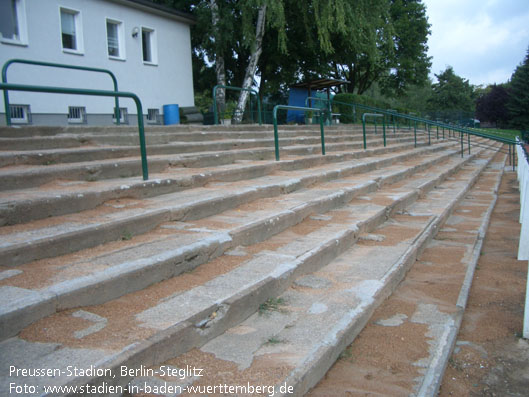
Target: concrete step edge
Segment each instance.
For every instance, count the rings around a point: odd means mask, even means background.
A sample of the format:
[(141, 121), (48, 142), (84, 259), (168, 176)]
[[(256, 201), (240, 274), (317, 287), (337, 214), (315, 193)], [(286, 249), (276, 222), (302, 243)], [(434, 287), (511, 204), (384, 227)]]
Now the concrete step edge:
[[(408, 152), (388, 159), (380, 160), (375, 159), (367, 164), (348, 166), (331, 173), (321, 171), (316, 174), (275, 184), (268, 184), (262, 187), (257, 186), (243, 191), (211, 199), (202, 200), (198, 197), (191, 203), (174, 207), (169, 206), (164, 209), (150, 210), (146, 213), (142, 211), (135, 216), (127, 215), (127, 219), (115, 219), (110, 222), (92, 224), (83, 226), (77, 230), (69, 230), (62, 235), (57, 235), (5, 246), (0, 249), (0, 259), (9, 267), (15, 266), (35, 260), (66, 254), (114, 240), (120, 239), (124, 230), (134, 231), (132, 235), (137, 235), (152, 229), (162, 222), (169, 221), (198, 219), (218, 213), (236, 206), (259, 198), (272, 197), (282, 194), (294, 192), (302, 188), (352, 174), (362, 173), (389, 166), (395, 162), (403, 161), (414, 156), (416, 152)], [(431, 160), (426, 164), (432, 164), (454, 155), (455, 151), (451, 150), (436, 159)], [(429, 149), (420, 149), (420, 153), (429, 154)]]
[[(89, 190), (85, 189), (80, 192), (51, 194), (36, 199), (8, 200), (0, 203), (0, 225), (10, 225), (94, 208), (106, 201), (125, 197), (132, 198), (146, 198), (202, 186), (210, 182), (219, 181), (235, 181), (244, 178), (253, 178), (265, 175), (274, 170), (290, 171), (300, 168), (310, 168), (324, 164), (328, 164), (393, 152), (399, 152), (408, 148), (406, 144), (399, 144), (387, 148), (379, 147), (351, 153), (330, 153), (325, 156), (313, 155), (301, 159), (285, 160), (278, 162), (271, 160), (265, 164), (249, 166), (242, 165), (241, 168), (248, 170), (237, 176), (239, 169), (201, 172), (198, 169), (196, 174), (180, 178), (174, 177), (158, 178), (162, 174), (151, 174), (155, 177), (147, 181), (139, 181), (119, 180), (113, 185), (102, 189), (97, 187), (97, 181), (93, 184), (94, 188)], [(442, 147), (454, 145), (454, 143), (441, 143), (440, 146), (432, 146), (433, 150), (442, 150)], [(28, 195), (29, 191), (25, 190), (24, 196)], [(422, 143), (420, 147), (426, 146)]]
[[(37, 300), (31, 299), (27, 302), (12, 302), (0, 317), (1, 339), (12, 335), (30, 323), (22, 323), (16, 320), (34, 321), (61, 309), (100, 303), (142, 288), (195, 267), (204, 262), (186, 263), (175, 272), (175, 264), (180, 262), (182, 257), (196, 256), (198, 246), (192, 245), (188, 247), (181, 247), (176, 253), (171, 251), (160, 259), (155, 257), (152, 262), (141, 260), (134, 264), (126, 263), (96, 275), (85, 276), (78, 279), (53, 286), (47, 290), (41, 290), (42, 298)], [(273, 235), (288, 228), (313, 213), (324, 212), (342, 205), (358, 195), (377, 190), (383, 183), (382, 181), (373, 181), (363, 185), (353, 187), (344, 192), (327, 200), (317, 200), (293, 211), (289, 210), (256, 223), (240, 227), (226, 235), (221, 233), (216, 238), (205, 240), (209, 259), (221, 254), (226, 250), (242, 244), (249, 244), (264, 240)], [(389, 205), (383, 215), (387, 217), (404, 206), (416, 200), (423, 189), (433, 188), (434, 184), (427, 183), (422, 187), (418, 187), (404, 196), (394, 205)], [(477, 154), (475, 154), (457, 162), (455, 166), (437, 176), (439, 182), (458, 170)], [(395, 182), (415, 172), (415, 166), (403, 172), (399, 179), (389, 175)], [(35, 317), (25, 316), (24, 312), (32, 312)]]
[[(260, 304), (269, 298), (279, 296), (293, 280), (300, 276), (314, 271), (351, 246), (362, 232), (368, 232), (387, 219), (386, 213), (391, 212), (386, 209), (359, 225), (352, 226), (342, 233), (341, 237), (333, 236), (296, 262), (305, 262), (306, 271), (298, 270), (298, 266), (284, 267), (283, 272), (254, 285), (222, 302), (216, 301), (206, 310), (192, 316), (190, 318), (160, 332), (147, 340), (132, 345), (107, 360), (99, 362), (96, 366), (112, 369), (114, 373), (119, 373), (119, 368), (123, 365), (132, 368), (142, 366), (148, 367), (162, 362), (179, 355), (193, 347), (198, 347), (233, 326), (239, 323), (257, 310)], [(431, 223), (427, 231), (418, 238), (414, 249), (409, 249), (389, 275), (387, 280), (404, 276), (405, 272), (404, 266), (408, 265), (432, 235), (434, 230), (441, 224), (448, 215), (449, 210), (445, 209), (444, 213)], [(125, 385), (132, 377), (120, 377), (119, 381), (104, 376), (71, 380), (67, 385), (96, 384), (107, 383)], [(294, 375), (287, 380), (295, 389), (295, 395), (303, 395), (308, 388), (302, 386), (301, 382), (297, 381), (299, 377)], [(196, 326), (202, 318), (209, 319), (210, 313), (219, 313), (205, 330)], [(394, 203), (394, 208), (402, 209), (411, 203), (404, 197), (400, 203)], [(380, 301), (388, 291), (385, 287), (380, 294)], [(464, 164), (476, 156), (473, 155), (464, 160)], [(347, 346), (341, 340), (339, 348)], [(459, 194), (456, 201), (462, 198), (465, 194)], [(337, 349), (336, 358), (342, 349)], [(320, 355), (327, 357), (329, 352)], [(334, 360), (325, 360), (332, 364)], [(420, 196), (417, 190), (415, 197)], [(223, 325), (223, 321), (231, 323)], [(335, 345), (328, 348), (335, 349)]]
[[(39, 186), (57, 179), (64, 179), (94, 181), (102, 179), (119, 178), (126, 178), (141, 175), (141, 160), (138, 154), (138, 159), (116, 159), (104, 160), (82, 164), (69, 163), (19, 170), (0, 171), (0, 191), (5, 191)], [(274, 154), (274, 148), (263, 149), (253, 148), (219, 152), (207, 152), (188, 154), (160, 156), (148, 156), (149, 173), (161, 172), (169, 166), (194, 167), (203, 167), (231, 163), (237, 159), (243, 159), (247, 160), (273, 158)], [(318, 145), (304, 146), (288, 147), (282, 149), (283, 155), (304, 155), (318, 153), (322, 150)], [(328, 151), (343, 151), (345, 147), (349, 149), (359, 149), (363, 146), (360, 142), (348, 145), (338, 144), (325, 145)], [(396, 138), (395, 143), (409, 142), (410, 138), (403, 139)], [(382, 146), (382, 142), (372, 142), (370, 146)]]

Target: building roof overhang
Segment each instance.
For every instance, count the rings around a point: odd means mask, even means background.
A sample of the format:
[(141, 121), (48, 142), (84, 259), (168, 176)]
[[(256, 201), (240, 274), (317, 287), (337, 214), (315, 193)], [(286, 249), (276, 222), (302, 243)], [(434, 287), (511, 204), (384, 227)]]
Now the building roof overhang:
[(294, 84), (289, 87), (298, 88), (305, 88), (313, 90), (318, 90), (337, 86), (349, 83), (349, 81), (343, 80), (332, 79), (320, 78), (322, 79), (317, 79), (309, 81)]
[(168, 18), (184, 23), (191, 25), (195, 24), (196, 20), (194, 16), (188, 13), (177, 10), (163, 5), (157, 4), (147, 0), (108, 0), (110, 1), (141, 10), (149, 13)]

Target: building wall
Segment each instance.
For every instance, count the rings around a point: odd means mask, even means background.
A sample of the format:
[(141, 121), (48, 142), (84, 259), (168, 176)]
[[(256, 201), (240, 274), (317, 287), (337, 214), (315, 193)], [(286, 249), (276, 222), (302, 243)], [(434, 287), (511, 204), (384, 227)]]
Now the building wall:
[[(130, 91), (138, 95), (142, 102), (144, 115), (151, 108), (159, 109), (161, 115), (163, 104), (178, 104), (182, 106), (194, 106), (191, 57), (190, 28), (189, 23), (177, 21), (169, 16), (161, 16), (139, 10), (122, 2), (106, 0), (20, 0), (25, 8), (27, 27), (27, 42), (24, 46), (0, 42), (0, 62), (2, 66), (8, 59), (19, 58), (109, 69), (116, 75), (120, 91)], [(111, 77), (105, 74), (18, 64), (12, 64), (7, 73), (8, 82), (16, 83), (98, 89), (113, 89)], [(41, 119), (40, 114), (54, 114), (55, 124), (62, 116), (66, 120), (68, 106), (85, 106), (88, 114), (107, 114), (110, 123), (115, 100), (110, 98), (15, 92), (10, 92), (10, 104), (29, 104), (35, 119)], [(62, 49), (60, 7), (80, 11), (84, 47), (80, 53), (73, 53)], [(108, 56), (106, 18), (123, 22), (125, 55), (123, 59), (114, 59)], [(143, 62), (141, 31), (142, 26), (155, 30), (157, 61), (153, 64)], [(132, 99), (122, 98), (119, 107), (126, 107), (130, 116), (136, 115), (136, 108)], [(140, 30), (138, 37), (131, 37), (134, 27)], [(4, 103), (2, 97), (0, 112), (4, 113)], [(134, 117), (129, 117), (130, 122), (134, 122)]]

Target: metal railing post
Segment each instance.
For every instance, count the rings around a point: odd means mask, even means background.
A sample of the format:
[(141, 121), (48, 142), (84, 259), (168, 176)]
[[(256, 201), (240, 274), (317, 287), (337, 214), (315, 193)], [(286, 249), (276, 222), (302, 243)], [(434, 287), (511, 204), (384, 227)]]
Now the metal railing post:
[(414, 146), (416, 149), (417, 145), (417, 121), (415, 121), (414, 124)]
[(383, 132), (384, 146), (387, 146), (386, 145), (385, 124), (384, 119), (385, 118), (383, 114), (371, 113), (365, 113), (362, 115), (363, 135), (363, 139), (364, 149), (368, 148), (367, 147), (366, 136), (366, 130), (365, 126), (366, 122), (366, 117), (373, 117), (375, 121), (375, 130), (376, 128), (376, 118), (378, 117), (382, 117), (383, 119)]
[(325, 155), (325, 147), (324, 128), (324, 117), (321, 112), (319, 117), (320, 121), (320, 135), (321, 141), (322, 155)]
[(315, 111), (319, 113), (320, 117), (321, 141), (322, 155), (325, 155), (325, 146), (324, 133), (323, 118), (322, 114), (327, 110), (323, 109), (305, 107), (302, 107), (286, 105), (276, 105), (273, 109), (273, 115), (274, 135), (275, 153), (275, 157), (276, 161), (280, 161), (279, 150), (278, 125), (277, 122), (277, 111), (280, 109), (285, 109), (307, 111)]
[(362, 120), (363, 130), (363, 145), (364, 151), (367, 147), (366, 138), (366, 131), (365, 124), (365, 120)]
[(383, 123), (383, 137), (384, 147), (386, 147), (386, 135), (385, 120), (385, 116), (382, 117)]

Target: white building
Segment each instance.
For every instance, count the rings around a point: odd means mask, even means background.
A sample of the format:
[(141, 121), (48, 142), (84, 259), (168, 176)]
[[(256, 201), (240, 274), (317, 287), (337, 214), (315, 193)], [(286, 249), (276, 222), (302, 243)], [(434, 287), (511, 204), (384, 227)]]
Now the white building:
[[(165, 104), (177, 104), (181, 107), (194, 106), (191, 54), (190, 27), (194, 22), (191, 15), (156, 5), (146, 0), (0, 0), (0, 67), (7, 61), (14, 58), (107, 69), (116, 75), (119, 90), (133, 92), (139, 96), (147, 122), (159, 122)], [(9, 100), (13, 122), (52, 125), (62, 125), (70, 123), (109, 124), (113, 122), (114, 99), (103, 97), (34, 93), (9, 91)], [(8, 83), (113, 90), (112, 79), (108, 74), (13, 63), (7, 70)], [(131, 125), (135, 123), (136, 108), (132, 99), (120, 98), (120, 108), (126, 110), (125, 117)], [(5, 119), (4, 100), (0, 94), (0, 119)]]

